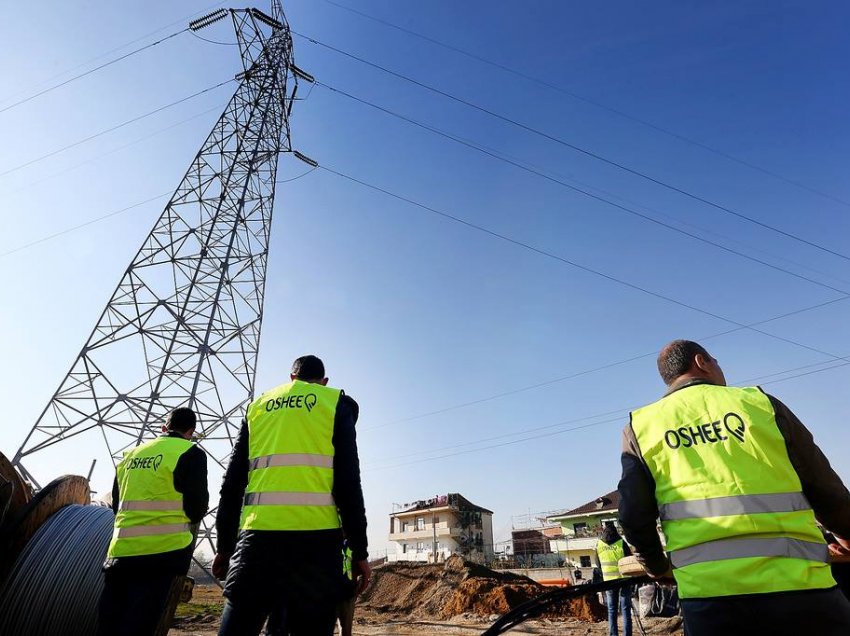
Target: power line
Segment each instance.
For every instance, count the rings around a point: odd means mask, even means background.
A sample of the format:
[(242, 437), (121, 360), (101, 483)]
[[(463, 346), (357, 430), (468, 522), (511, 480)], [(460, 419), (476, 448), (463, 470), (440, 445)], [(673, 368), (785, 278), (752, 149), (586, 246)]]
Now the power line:
[(323, 47), (442, 96), (536, 135), (556, 143), (669, 190), (728, 214), (798, 242), (845, 260), (850, 261), (850, 256), (846, 255), (757, 219), (668, 183), (599, 154), (571, 143), (565, 140), (454, 95), (340, 49), (293, 31), (292, 33), (317, 45)]
[[(455, 443), (449, 446), (417, 451), (400, 455), (393, 455), (394, 459), (399, 459), (448, 450), (507, 438), (534, 432), (559, 428), (568, 424), (572, 424), (614, 415), (619, 415), (616, 418), (594, 423), (589, 426), (616, 421), (625, 421), (628, 413), (642, 405), (633, 405), (604, 412), (563, 421), (553, 424), (524, 429), (508, 433), (474, 440), (469, 442)], [(776, 383), (805, 376), (839, 367), (850, 365), (850, 362), (821, 361), (752, 378), (736, 383), (741, 386), (750, 386), (754, 384), (764, 385)], [(760, 380), (793, 373), (798, 371), (802, 372), (794, 375), (759, 383)], [(819, 369), (813, 367), (824, 367)], [(564, 431), (557, 431), (556, 434)]]
[(444, 42), (358, 10), (329, 0), (324, 1), (329, 4), (426, 41), (527, 80), (628, 120), (716, 155), (809, 192), (826, 198), (843, 205), (850, 206), (850, 202), (745, 160), (684, 135), (645, 120), (603, 103), (539, 78)]
[(145, 200), (108, 213), (77, 225), (65, 229), (19, 246), (5, 252), (0, 253), (0, 259), (38, 244), (69, 233), (79, 229), (139, 207), (173, 193), (169, 191), (154, 196)]
[(8, 169), (0, 173), (0, 177), (7, 175), (82, 144), (158, 113), (162, 111), (202, 95), (234, 81), (233, 79), (229, 79), (185, 97), (128, 120), (99, 132), (28, 161)]
[[(642, 359), (656, 356), (658, 351), (655, 350), (621, 360), (540, 382), (493, 394), (473, 400), (444, 407), (439, 409), (389, 421), (385, 423), (358, 429), (365, 432), (392, 425), (413, 421), (480, 404), (556, 384), (572, 379), (624, 365)], [(847, 300), (847, 298), (839, 298), (809, 306), (781, 314), (758, 322), (750, 323), (750, 326), (758, 326), (825, 307)], [(731, 329), (698, 338), (698, 341), (710, 340), (743, 330), (744, 326)]]
[[(196, 16), (201, 14), (205, 14), (214, 9), (220, 7), (224, 3), (216, 3), (206, 8), (184, 17), (154, 30), (144, 35), (102, 53), (52, 76), (46, 78), (34, 86), (43, 85), (100, 59), (146, 39), (174, 26), (180, 24), (184, 24)], [(2, 99), (0, 102), (7, 102), (15, 96), (23, 93), (27, 91), (20, 91), (8, 97)]]
[(37, 184), (49, 180), (77, 169), (83, 166), (97, 161), (102, 158), (118, 152), (134, 145), (187, 123), (214, 111), (220, 111), (220, 104), (192, 116), (165, 127), (142, 136), (132, 141), (105, 152), (96, 154), (88, 159), (74, 163), (69, 167), (36, 180), (17, 188), (11, 190), (7, 190), (6, 193), (12, 193), (28, 189)]
[(326, 166), (319, 166), (323, 169), (342, 178), (382, 193), (420, 208), (446, 219), (532, 252), (644, 294), (725, 322), (741, 328), (750, 330), (780, 341), (839, 360), (844, 358), (797, 341), (764, 331), (723, 316), (627, 281), (535, 246), (441, 210), (429, 206), (335, 170)]
[(590, 198), (606, 204), (649, 222), (666, 228), (740, 257), (843, 295), (848, 295), (847, 291), (822, 282), (752, 256), (675, 226), (589, 191), (552, 176), (521, 162), (514, 160), (480, 145), (463, 139), (440, 129), (411, 118), (327, 84), (316, 81), (316, 85), (392, 116), (486, 155), (530, 173)]
[(64, 86), (72, 82), (87, 76), (157, 45), (173, 38), (187, 31), (188, 27), (180, 30), (149, 44), (143, 46), (100, 65), (57, 84), (51, 86), (27, 97), (0, 109), (1, 114), (30, 101)]
[[(624, 422), (624, 416), (600, 421), (550, 432), (524, 437), (520, 439), (497, 443), (477, 448), (453, 452), (433, 457), (424, 458), (390, 465), (378, 466), (373, 468), (365, 467), (362, 472), (367, 472), (405, 467), (410, 465), (428, 462), (512, 445), (543, 438), (550, 437), (615, 422)], [(762, 384), (771, 384), (845, 367), (850, 366), (850, 362), (845, 361), (820, 369), (808, 371)], [(552, 427), (565, 424), (576, 420), (571, 420), (550, 426)], [(590, 416), (583, 419), (590, 419), (595, 416)], [(800, 368), (806, 368), (811, 365), (807, 365)], [(436, 449), (430, 452), (438, 452)]]

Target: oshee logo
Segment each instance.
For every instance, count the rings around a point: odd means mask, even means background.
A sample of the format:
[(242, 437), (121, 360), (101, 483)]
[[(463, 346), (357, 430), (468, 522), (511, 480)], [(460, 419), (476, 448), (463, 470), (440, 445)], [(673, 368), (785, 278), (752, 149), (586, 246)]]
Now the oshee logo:
[(664, 437), (665, 443), (672, 449), (687, 448), (701, 444), (713, 444), (725, 441), (731, 436), (740, 443), (744, 443), (746, 425), (743, 419), (737, 413), (731, 412), (723, 416), (722, 420), (718, 420), (705, 424), (666, 430)]
[(163, 459), (162, 453), (155, 456), (141, 457), (136, 457), (131, 460), (128, 466), (128, 469), (152, 469), (153, 471), (157, 471)]
[(265, 404), (265, 409), (268, 413), (281, 408), (305, 408), (310, 412), (317, 402), (317, 396), (312, 393), (304, 395), (300, 395), (280, 396), (276, 398), (268, 400)]

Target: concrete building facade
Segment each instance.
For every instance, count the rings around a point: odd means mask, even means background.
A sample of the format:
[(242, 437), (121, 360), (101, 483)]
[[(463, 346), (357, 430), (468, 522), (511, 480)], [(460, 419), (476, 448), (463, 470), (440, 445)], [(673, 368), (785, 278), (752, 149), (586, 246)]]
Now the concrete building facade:
[(395, 553), (390, 552), (387, 557), (388, 561), (440, 562), (454, 554), (458, 554), (469, 560), (488, 563), (494, 559), (492, 511), (473, 504), (457, 492), (403, 505), (401, 509), (390, 514), (390, 528), (389, 539), (396, 547)]

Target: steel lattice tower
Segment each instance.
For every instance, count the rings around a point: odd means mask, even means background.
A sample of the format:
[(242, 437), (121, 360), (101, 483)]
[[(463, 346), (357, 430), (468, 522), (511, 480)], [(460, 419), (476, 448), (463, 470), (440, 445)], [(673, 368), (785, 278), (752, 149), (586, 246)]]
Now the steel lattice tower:
[[(126, 450), (156, 436), (167, 413), (177, 406), (190, 406), (198, 413), (198, 440), (212, 461), (223, 467), (246, 408), (254, 396), (254, 382), (261, 329), (268, 248), (279, 153), (291, 151), (289, 116), (297, 88), (298, 75), (309, 78), (294, 66), (291, 34), (279, 0), (272, 0), (272, 17), (254, 9), (217, 11), (191, 23), (193, 31), (228, 17), (233, 21), (244, 70), (236, 77), (239, 85), (150, 233), (132, 260), (80, 352), (12, 461), (31, 482), (39, 483), (23, 466), (29, 456), (92, 429), (99, 429), (113, 462)], [(210, 538), (209, 523), (200, 536)]]

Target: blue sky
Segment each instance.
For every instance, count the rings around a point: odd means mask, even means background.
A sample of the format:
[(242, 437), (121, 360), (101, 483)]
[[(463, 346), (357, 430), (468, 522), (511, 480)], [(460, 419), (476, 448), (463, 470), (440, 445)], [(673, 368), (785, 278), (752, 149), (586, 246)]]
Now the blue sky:
[[(360, 446), (373, 552), (384, 549), (391, 505), (452, 491), (495, 511), (496, 541), (508, 538), (512, 515), (576, 506), (616, 487), (621, 431), (628, 410), (661, 394), (652, 353), (673, 337), (706, 338), (746, 324), (840, 299), (850, 293), (849, 261), (767, 230), (296, 37), (296, 62), (322, 82), (465, 139), (716, 243), (835, 288), (831, 290), (666, 229), (316, 86), (293, 110), (293, 145), (321, 164), (635, 286), (627, 287), (317, 170), (278, 189), (257, 384), (267, 388), (282, 381), (294, 356), (313, 351), (325, 359), (331, 379), (361, 404)], [(359, 10), (515, 69), (632, 117), (625, 117), (320, 1), (297, 0), (284, 4), (293, 30), (392, 69), (832, 251), (850, 255), (846, 164), (850, 143), (846, 112), (850, 8), (828, 2), (684, 2), (583, 4), (555, 2), (349, 2)], [(0, 449), (12, 456), (77, 354), (127, 264), (164, 206), (163, 198), (22, 250), (21, 246), (173, 189), (233, 90), (229, 85), (11, 173), (0, 174), (2, 334)], [(240, 67), (235, 47), (207, 43), (186, 33), (0, 115), (0, 173), (234, 76)], [(839, 301), (780, 320), (703, 341), (722, 364), (731, 383), (761, 382), (802, 417), (843, 477), (850, 478), (846, 398), (848, 366), (785, 379), (850, 355), (850, 301)], [(210, 9), (208, 2), (92, 2), (30, 7), (22, 19), (1, 23), (0, 107), (184, 26), (188, 15)], [(66, 472), (85, 473), (96, 456), (95, 488), (106, 489), (112, 470), (96, 439), (63, 445), (29, 469), (47, 478)], [(636, 122), (637, 118), (804, 185), (807, 190)], [(283, 157), (280, 178), (298, 177), (307, 168), (292, 157)], [(631, 359), (625, 363), (528, 390), (520, 389)], [(232, 34), (217, 26), (200, 35), (232, 43)], [(95, 61), (91, 59), (142, 36), (140, 42)], [(711, 316), (640, 291), (636, 287), (709, 312)]]

